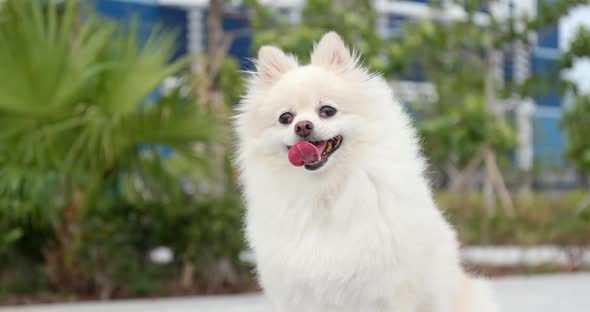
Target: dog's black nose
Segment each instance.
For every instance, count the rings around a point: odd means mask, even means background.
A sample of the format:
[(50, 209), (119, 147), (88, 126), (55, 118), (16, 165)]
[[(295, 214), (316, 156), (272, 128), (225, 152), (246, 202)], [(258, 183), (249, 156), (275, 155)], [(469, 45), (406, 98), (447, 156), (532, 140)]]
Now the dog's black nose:
[(312, 131), (314, 127), (313, 123), (311, 121), (303, 120), (305, 121), (300, 121), (295, 124), (294, 130), (297, 135), (301, 137), (306, 137), (311, 134)]

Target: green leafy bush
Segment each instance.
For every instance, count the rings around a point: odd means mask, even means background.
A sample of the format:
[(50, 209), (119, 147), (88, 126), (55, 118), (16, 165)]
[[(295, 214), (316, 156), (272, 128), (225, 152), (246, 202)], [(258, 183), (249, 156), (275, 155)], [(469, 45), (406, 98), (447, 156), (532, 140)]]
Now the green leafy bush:
[[(219, 121), (196, 103), (196, 96), (190, 92), (192, 77), (181, 79), (182, 83), (165, 94), (158, 94), (165, 78), (172, 76), (188, 76), (188, 59), (173, 60), (175, 37), (157, 30), (146, 40), (139, 40), (137, 26), (124, 27), (90, 16), (81, 23), (78, 14), (79, 1), (49, 2), (30, 0), (7, 0), (3, 5), (0, 15), (0, 64), (3, 78), (0, 82), (0, 234), (0, 249), (2, 292), (21, 291), (23, 282), (40, 276), (40, 282), (30, 282), (30, 291), (46, 290), (59, 293), (105, 297), (147, 294), (177, 287), (180, 274), (191, 280), (205, 279), (202, 269), (227, 257), (235, 263), (242, 246), (241, 231), (241, 206), (229, 177), (211, 175), (210, 154), (205, 147), (218, 139)], [(170, 246), (177, 258), (172, 264), (157, 265), (149, 261), (148, 252), (158, 246)], [(182, 273), (182, 266), (196, 267), (192, 274)], [(215, 187), (226, 188), (224, 193), (202, 191)], [(162, 157), (162, 148), (173, 151), (173, 157)], [(30, 270), (17, 269), (25, 262)]]
[(567, 135), (567, 147), (566, 154), (568, 158), (576, 167), (581, 173), (590, 173), (590, 141), (587, 136), (590, 131), (590, 95), (580, 95), (576, 97), (574, 105), (568, 110), (564, 114), (562, 125)]
[(515, 245), (553, 244), (561, 245), (584, 246), (590, 245), (590, 224), (587, 220), (587, 211), (579, 209), (579, 204), (584, 198), (586, 194), (578, 192), (557, 195), (545, 194), (536, 194), (529, 196), (520, 196), (515, 199), (516, 217), (508, 218), (501, 209), (496, 209), (496, 214), (487, 217), (484, 208), (484, 198), (479, 194), (461, 195), (442, 193), (437, 196), (438, 204), (448, 217), (453, 225), (457, 228), (461, 242), (468, 245), (473, 244)]

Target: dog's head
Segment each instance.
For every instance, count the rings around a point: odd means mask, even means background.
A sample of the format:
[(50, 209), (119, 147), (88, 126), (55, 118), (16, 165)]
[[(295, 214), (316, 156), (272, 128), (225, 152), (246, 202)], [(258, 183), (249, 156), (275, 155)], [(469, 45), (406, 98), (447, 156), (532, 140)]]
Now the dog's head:
[(397, 135), (392, 124), (405, 124), (404, 114), (394, 101), (391, 91), (383, 79), (369, 73), (358, 64), (358, 60), (335, 32), (325, 34), (313, 50), (310, 65), (300, 66), (295, 58), (275, 47), (265, 46), (259, 50), (256, 71), (249, 80), (248, 92), (240, 104), (236, 118), (236, 128), (239, 139), (239, 162), (244, 166), (255, 163), (274, 171), (287, 170), (297, 170), (301, 172), (318, 173), (351, 168), (365, 163), (386, 146), (383, 141), (391, 142), (390, 138)]

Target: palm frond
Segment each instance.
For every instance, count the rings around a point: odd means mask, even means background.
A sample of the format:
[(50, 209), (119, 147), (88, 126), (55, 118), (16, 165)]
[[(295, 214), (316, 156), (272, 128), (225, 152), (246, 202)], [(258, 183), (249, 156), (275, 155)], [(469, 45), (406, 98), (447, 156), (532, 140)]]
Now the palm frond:
[[(94, 17), (89, 17), (80, 25), (75, 24), (76, 0), (67, 0), (63, 10), (57, 10), (53, 2), (45, 2), (48, 8), (43, 8), (38, 0), (8, 0), (0, 15), (0, 124), (0, 197), (20, 201), (29, 198), (28, 202), (43, 206), (34, 198), (45, 190), (54, 190), (53, 199), (69, 197), (65, 193), (74, 188), (83, 191), (88, 198), (101, 193), (101, 189), (110, 188), (119, 175), (127, 175), (158, 166), (172, 178), (174, 174), (164, 168), (166, 161), (146, 162), (142, 147), (165, 146), (174, 150), (179, 157), (192, 163), (195, 168), (209, 166), (204, 155), (197, 155), (193, 148), (194, 143), (216, 140), (217, 122), (209, 113), (199, 110), (194, 98), (182, 92), (183, 85), (164, 96), (155, 96), (166, 77), (184, 74), (189, 60), (171, 61), (175, 47), (175, 36), (157, 30), (142, 44), (137, 37), (137, 27), (125, 28)], [(68, 190), (60, 189), (56, 181), (68, 180)], [(0, 202), (0, 211), (6, 206), (8, 202)], [(169, 180), (152, 183), (155, 187)]]
[[(55, 115), (72, 109), (78, 104), (92, 78), (91, 74), (98, 57), (115, 30), (112, 24), (91, 20), (81, 26), (80, 35), (76, 37), (72, 21), (74, 2), (69, 0), (62, 19), (54, 8), (44, 12), (37, 1), (25, 0), (22, 1), (9, 1), (7, 7), (3, 10), (0, 25), (0, 67), (3, 73), (0, 83), (0, 109), (6, 112), (20, 113), (35, 116)], [(55, 4), (48, 7), (53, 8)]]

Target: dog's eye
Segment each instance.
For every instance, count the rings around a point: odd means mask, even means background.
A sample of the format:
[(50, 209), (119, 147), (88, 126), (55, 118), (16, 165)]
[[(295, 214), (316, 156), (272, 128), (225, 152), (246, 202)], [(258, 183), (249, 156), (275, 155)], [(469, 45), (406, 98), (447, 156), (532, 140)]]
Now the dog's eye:
[(335, 108), (325, 105), (327, 106), (322, 106), (319, 111), (320, 115), (320, 117), (327, 118), (325, 117), (330, 117), (336, 114), (337, 110)]
[(279, 120), (280, 123), (286, 125), (290, 124), (293, 120), (293, 116), (294, 117), (292, 113), (287, 112), (280, 115)]

